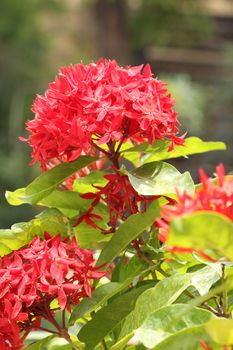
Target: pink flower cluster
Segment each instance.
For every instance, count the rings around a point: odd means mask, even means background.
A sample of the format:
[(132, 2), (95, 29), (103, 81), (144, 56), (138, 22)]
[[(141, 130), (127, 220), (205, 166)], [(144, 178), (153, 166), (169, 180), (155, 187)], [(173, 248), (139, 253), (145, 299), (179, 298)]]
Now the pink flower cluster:
[(233, 179), (227, 179), (224, 177), (225, 173), (223, 163), (216, 167), (217, 183), (212, 178), (208, 178), (204, 171), (202, 169), (199, 171), (200, 175), (201, 185), (196, 191), (193, 197), (186, 193), (178, 194), (178, 202), (174, 205), (167, 205), (163, 207), (162, 216), (165, 221), (160, 221), (160, 226), (162, 226), (160, 230), (160, 237), (161, 241), (165, 242), (169, 233), (169, 223), (175, 218), (180, 217), (191, 214), (198, 211), (211, 211), (223, 214), (233, 221)]
[[(104, 273), (94, 266), (93, 252), (79, 248), (74, 238), (69, 243), (67, 239), (62, 241), (59, 235), (52, 238), (47, 234), (42, 242), (37, 236), (33, 240), (29, 245), (0, 259), (0, 312), (1, 316), (0, 323), (0, 347), (2, 350), (9, 349), (21, 349), (23, 340), (30, 330), (33, 328), (39, 327), (41, 318), (51, 321), (51, 317), (50, 302), (56, 298), (61, 309), (70, 309), (70, 304), (77, 304), (82, 297), (91, 295), (92, 288), (90, 280), (102, 277)], [(22, 336), (20, 337), (20, 332), (24, 332)]]
[(49, 84), (49, 88), (43, 96), (39, 95), (35, 100), (32, 109), (35, 114), (35, 118), (27, 122), (27, 129), (30, 133), (27, 141), (32, 148), (33, 163), (39, 161), (43, 170), (46, 170), (49, 160), (56, 158), (60, 161), (67, 162), (74, 160), (82, 154), (87, 154), (95, 144), (100, 145), (110, 142), (122, 142), (129, 140), (136, 143), (145, 141), (152, 142), (159, 139), (167, 139), (171, 141), (171, 149), (174, 144), (184, 144), (183, 138), (177, 136), (179, 124), (177, 120), (177, 114), (173, 109), (174, 101), (167, 93), (164, 82), (153, 78), (149, 65), (121, 68), (115, 61), (100, 59), (96, 64), (92, 63), (88, 65), (78, 64), (60, 69), (59, 74), (55, 81)]

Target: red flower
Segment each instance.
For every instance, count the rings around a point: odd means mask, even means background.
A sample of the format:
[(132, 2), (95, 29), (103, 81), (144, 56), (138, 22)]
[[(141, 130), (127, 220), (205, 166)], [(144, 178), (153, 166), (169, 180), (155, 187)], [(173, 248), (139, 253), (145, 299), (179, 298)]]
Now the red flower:
[[(19, 339), (19, 331), (25, 331), (26, 333), (35, 326), (39, 326), (42, 317), (48, 320), (51, 315), (50, 304), (53, 299), (57, 298), (61, 309), (70, 308), (70, 304), (77, 304), (82, 297), (91, 295), (92, 288), (90, 280), (102, 277), (105, 272), (99, 272), (95, 264), (92, 252), (79, 248), (74, 238), (69, 244), (68, 239), (62, 241), (59, 235), (52, 238), (47, 234), (45, 240), (41, 241), (37, 236), (28, 246), (0, 259), (0, 313), (2, 318), (0, 324), (0, 335), (4, 333), (4, 338), (6, 349), (8, 343), (18, 344), (15, 339)], [(18, 349), (16, 346), (12, 349)]]
[(90, 209), (79, 218), (76, 223), (75, 227), (83, 221), (94, 228), (101, 229), (94, 220), (98, 220), (102, 219), (100, 216), (93, 213), (95, 207), (101, 200), (105, 202), (109, 209), (109, 220), (108, 224), (110, 228), (109, 231), (102, 233), (115, 232), (119, 219), (125, 221), (129, 215), (135, 214), (140, 212), (140, 205), (143, 212), (146, 210), (149, 203), (154, 200), (158, 198), (158, 196), (142, 196), (137, 193), (134, 189), (130, 183), (128, 176), (122, 174), (116, 169), (115, 172), (104, 176), (109, 182), (103, 187), (99, 186), (93, 186), (99, 191), (95, 193), (86, 193), (80, 196), (86, 199), (93, 199)]
[[(221, 163), (216, 169), (217, 180), (208, 177), (202, 169), (199, 171), (200, 175), (201, 185), (195, 192), (194, 197), (186, 193), (177, 193), (178, 197), (177, 203), (173, 205), (164, 205), (162, 212), (162, 219), (156, 221), (156, 224), (160, 227), (159, 238), (162, 242), (166, 241), (169, 234), (169, 224), (173, 219), (194, 213), (200, 211), (211, 211), (219, 213), (226, 216), (231, 220), (233, 220), (233, 180), (231, 179), (224, 178), (225, 171), (224, 167)], [(179, 251), (187, 248), (175, 247), (171, 247), (171, 251)]]
[(35, 118), (27, 122), (27, 129), (30, 133), (27, 141), (33, 149), (32, 155), (33, 159), (32, 163), (39, 161), (45, 171), (49, 161), (55, 158), (67, 162), (74, 160), (82, 154), (88, 153), (95, 142), (100, 145), (111, 141), (115, 142), (119, 141), (123, 142), (129, 139), (133, 142), (141, 142), (146, 141), (150, 143), (161, 138), (171, 140), (171, 149), (174, 144), (183, 144), (184, 140), (176, 135), (178, 131), (177, 113), (173, 111), (174, 100), (166, 94), (165, 83), (153, 78), (149, 65), (132, 67), (128, 66), (124, 68), (117, 65), (116, 61), (100, 59), (96, 64), (92, 63), (88, 65), (78, 64), (60, 69), (58, 77), (51, 83), (44, 96), (39, 95), (35, 100), (32, 109), (35, 114)]

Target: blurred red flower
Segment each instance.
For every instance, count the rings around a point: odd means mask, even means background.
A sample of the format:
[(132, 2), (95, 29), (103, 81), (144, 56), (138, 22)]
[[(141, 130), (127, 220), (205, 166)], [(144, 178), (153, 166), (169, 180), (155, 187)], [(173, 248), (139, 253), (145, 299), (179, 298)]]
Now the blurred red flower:
[(221, 164), (216, 167), (216, 180), (208, 177), (202, 169), (199, 171), (201, 184), (196, 190), (194, 196), (192, 196), (186, 193), (177, 193), (178, 197), (177, 203), (173, 205), (166, 205), (164, 206), (161, 214), (163, 219), (157, 220), (160, 230), (159, 238), (162, 242), (166, 241), (169, 234), (169, 224), (173, 219), (194, 213), (200, 211), (213, 211), (225, 215), (231, 220), (233, 220), (233, 179), (224, 177), (225, 173), (223, 164)]

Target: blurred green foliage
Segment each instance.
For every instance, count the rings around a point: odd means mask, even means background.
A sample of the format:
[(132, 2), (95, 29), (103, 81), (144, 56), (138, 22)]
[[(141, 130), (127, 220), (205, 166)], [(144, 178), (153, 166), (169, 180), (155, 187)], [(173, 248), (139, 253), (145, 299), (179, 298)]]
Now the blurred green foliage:
[(26, 119), (30, 118), (30, 106), (32, 99), (46, 74), (48, 70), (46, 66), (46, 55), (49, 45), (49, 38), (45, 31), (41, 25), (41, 16), (45, 13), (61, 10), (55, 0), (2, 0), (0, 4), (0, 77), (0, 162), (1, 166), (0, 177), (0, 222), (1, 226), (8, 226), (14, 222), (23, 220), (32, 214), (30, 210), (25, 210), (25, 208), (8, 208), (4, 199), (4, 193), (6, 189), (12, 189), (25, 185), (29, 180), (31, 173), (28, 167), (29, 157), (29, 152), (25, 154), (25, 149), (18, 140), (18, 136), (22, 133), (22, 126)]
[(160, 78), (168, 83), (168, 91), (175, 99), (175, 109), (179, 115), (179, 119), (181, 123), (184, 127), (184, 131), (188, 129), (188, 134), (193, 135), (197, 134), (200, 135), (202, 127), (208, 100), (208, 93), (201, 84), (192, 81), (189, 75), (179, 74), (180, 75), (168, 76), (163, 76)]
[(211, 36), (213, 29), (213, 23), (210, 18), (203, 13), (200, 8), (200, 3), (196, 0), (181, 0), (177, 1), (171, 0), (139, 0), (141, 1), (128, 0), (129, 4), (132, 10), (130, 14), (130, 20), (131, 42), (134, 49), (141, 49), (148, 45), (167, 46), (190, 47), (197, 43), (201, 43)]

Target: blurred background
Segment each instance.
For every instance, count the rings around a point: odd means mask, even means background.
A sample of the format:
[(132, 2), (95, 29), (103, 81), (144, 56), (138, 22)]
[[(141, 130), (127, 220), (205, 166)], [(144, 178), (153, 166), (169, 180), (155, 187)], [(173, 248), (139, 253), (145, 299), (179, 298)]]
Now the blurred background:
[(82, 61), (87, 63), (100, 57), (114, 58), (122, 65), (130, 64), (134, 65), (150, 62), (154, 75), (169, 83), (169, 90), (176, 98), (176, 109), (179, 113), (184, 130), (188, 130), (188, 136), (196, 135), (206, 140), (217, 140), (226, 142), (229, 150), (194, 156), (187, 160), (176, 160), (176, 166), (182, 171), (189, 168), (197, 181), (197, 167), (203, 167), (209, 175), (213, 173), (216, 165), (221, 161), (225, 163), (227, 171), (233, 170), (233, 28), (233, 0), (47, 0), (0, 0), (0, 182), (0, 227), (4, 228), (32, 217), (32, 209), (28, 206), (12, 207), (7, 204), (4, 198), (5, 190), (12, 190), (27, 185), (39, 172), (38, 166), (29, 167), (30, 151), (26, 144), (18, 141), (19, 134), (25, 136), (24, 125), (26, 120), (33, 117), (30, 108), (36, 93), (43, 93), (49, 81), (53, 80), (60, 66)]

